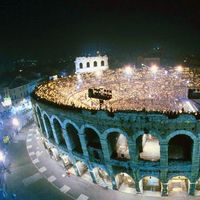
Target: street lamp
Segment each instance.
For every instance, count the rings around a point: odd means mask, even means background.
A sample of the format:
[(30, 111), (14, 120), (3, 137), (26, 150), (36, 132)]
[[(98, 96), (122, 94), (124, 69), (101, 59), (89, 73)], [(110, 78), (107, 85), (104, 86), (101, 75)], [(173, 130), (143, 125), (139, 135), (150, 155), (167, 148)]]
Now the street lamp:
[(183, 67), (180, 65), (179, 65), (175, 67), (175, 70), (180, 73), (183, 72)]
[(124, 70), (125, 77), (129, 79), (127, 80), (130, 81), (133, 75), (133, 69), (130, 65), (126, 65), (128, 66), (125, 66), (123, 70)]
[(19, 120), (17, 118), (13, 118), (12, 123), (15, 127), (18, 127), (19, 125)]
[(127, 65), (126, 67), (125, 65), (124, 72), (127, 76), (131, 76), (133, 73), (133, 68), (129, 65)]
[(157, 65), (153, 65), (150, 67), (150, 71), (154, 74), (156, 74), (158, 70), (158, 66)]

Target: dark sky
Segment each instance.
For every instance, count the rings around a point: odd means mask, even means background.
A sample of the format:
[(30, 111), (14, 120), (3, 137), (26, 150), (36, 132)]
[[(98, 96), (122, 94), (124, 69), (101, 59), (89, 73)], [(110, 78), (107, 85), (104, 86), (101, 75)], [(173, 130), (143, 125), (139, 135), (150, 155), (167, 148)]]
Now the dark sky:
[(175, 54), (200, 53), (200, 7), (198, 1), (192, 0), (160, 0), (154, 1), (148, 0), (144, 1), (124, 0), (101, 0), (103, 1), (90, 0), (0, 0), (0, 55), (6, 55), (14, 57), (21, 57), (26, 56), (40, 58), (47, 58), (79, 55), (99, 49), (103, 51), (115, 54), (119, 54), (123, 52), (125, 54), (139, 53), (157, 46), (163, 47), (166, 53)]

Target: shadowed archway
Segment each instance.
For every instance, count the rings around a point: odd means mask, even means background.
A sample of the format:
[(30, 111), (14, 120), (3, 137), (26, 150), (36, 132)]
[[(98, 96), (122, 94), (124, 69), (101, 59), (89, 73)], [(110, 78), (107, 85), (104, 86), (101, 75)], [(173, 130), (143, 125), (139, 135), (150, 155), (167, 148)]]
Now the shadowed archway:
[(103, 161), (102, 147), (100, 141), (100, 139), (98, 135), (95, 130), (94, 130), (91, 128), (85, 128), (84, 132), (85, 134), (85, 138), (88, 151), (90, 158), (91, 161), (99, 161), (97, 162)]
[(72, 150), (74, 153), (83, 154), (83, 152), (80, 140), (78, 133), (78, 130), (70, 123), (69, 122), (66, 126), (66, 130), (69, 137), (70, 143)]

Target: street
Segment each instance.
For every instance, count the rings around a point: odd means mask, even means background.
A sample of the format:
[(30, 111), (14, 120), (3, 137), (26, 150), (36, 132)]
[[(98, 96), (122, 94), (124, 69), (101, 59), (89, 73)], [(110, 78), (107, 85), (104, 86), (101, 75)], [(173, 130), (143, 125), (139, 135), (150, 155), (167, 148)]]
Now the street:
[[(34, 200), (73, 200), (102, 200), (106, 199), (113, 200), (120, 200), (124, 199), (129, 200), (155, 200), (162, 199), (166, 200), (175, 199), (199, 199), (199, 197), (193, 197), (185, 195), (179, 195), (167, 197), (149, 196), (138, 194), (137, 195), (121, 192), (114, 190), (106, 189), (98, 185), (89, 182), (72, 174), (68, 177), (63, 167), (61, 161), (56, 161), (51, 158), (43, 145), (35, 123), (31, 120), (13, 137), (11, 142), (3, 145), (5, 154), (6, 151), (5, 169), (1, 174), (1, 186), (7, 195), (4, 197), (0, 196), (2, 200), (6, 199), (10, 200), (14, 199), (21, 200), (25, 199)], [(9, 134), (11, 135), (15, 129), (12, 125), (9, 124), (10, 120), (7, 120), (4, 124), (4, 135)]]

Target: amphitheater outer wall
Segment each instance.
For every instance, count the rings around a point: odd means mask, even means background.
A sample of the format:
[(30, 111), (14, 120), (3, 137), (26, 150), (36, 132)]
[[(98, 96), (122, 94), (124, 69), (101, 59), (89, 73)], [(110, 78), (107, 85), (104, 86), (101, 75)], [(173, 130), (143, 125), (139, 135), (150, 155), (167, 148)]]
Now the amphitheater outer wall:
[[(168, 182), (172, 177), (179, 176), (184, 176), (188, 178), (190, 182), (188, 194), (194, 195), (196, 182), (200, 177), (200, 121), (191, 115), (184, 114), (174, 119), (169, 119), (166, 115), (162, 114), (142, 112), (117, 112), (112, 115), (106, 111), (95, 111), (76, 109), (62, 109), (57, 106), (48, 105), (32, 97), (32, 102), (35, 119), (40, 131), (41, 135), (53, 145), (57, 148), (59, 152), (69, 155), (73, 163), (79, 160), (83, 161), (87, 166), (91, 175), (93, 182), (96, 183), (96, 181), (92, 171), (95, 167), (99, 167), (105, 170), (108, 174), (112, 182), (112, 188), (117, 190), (117, 185), (115, 179), (116, 175), (121, 172), (129, 174), (134, 179), (136, 192), (141, 193), (140, 181), (143, 177), (148, 176), (158, 177), (162, 185), (161, 190), (161, 195), (164, 196), (168, 195)], [(193, 142), (192, 149), (192, 155), (191, 162), (180, 161), (176, 162), (168, 162), (168, 144), (170, 139), (180, 134), (189, 136)], [(155, 162), (140, 160), (138, 155), (137, 138), (144, 134), (147, 130), (149, 134), (154, 136), (159, 140), (160, 148), (160, 160)], [(123, 134), (127, 138), (129, 150), (130, 159), (125, 161), (110, 158), (108, 139), (108, 136), (113, 133)], [(100, 160), (91, 159), (87, 146), (85, 134), (86, 129), (91, 129), (98, 135), (101, 147), (102, 155)], [(80, 144), (82, 149), (82, 153), (77, 153), (73, 151), (72, 144), (70, 144), (70, 138), (66, 128), (68, 124), (72, 125), (75, 129), (80, 140)], [(54, 124), (55, 119), (60, 124), (64, 138), (66, 143), (66, 147), (60, 144), (60, 139), (55, 129)], [(49, 119), (50, 124), (49, 128), (45, 122), (44, 116)]]

